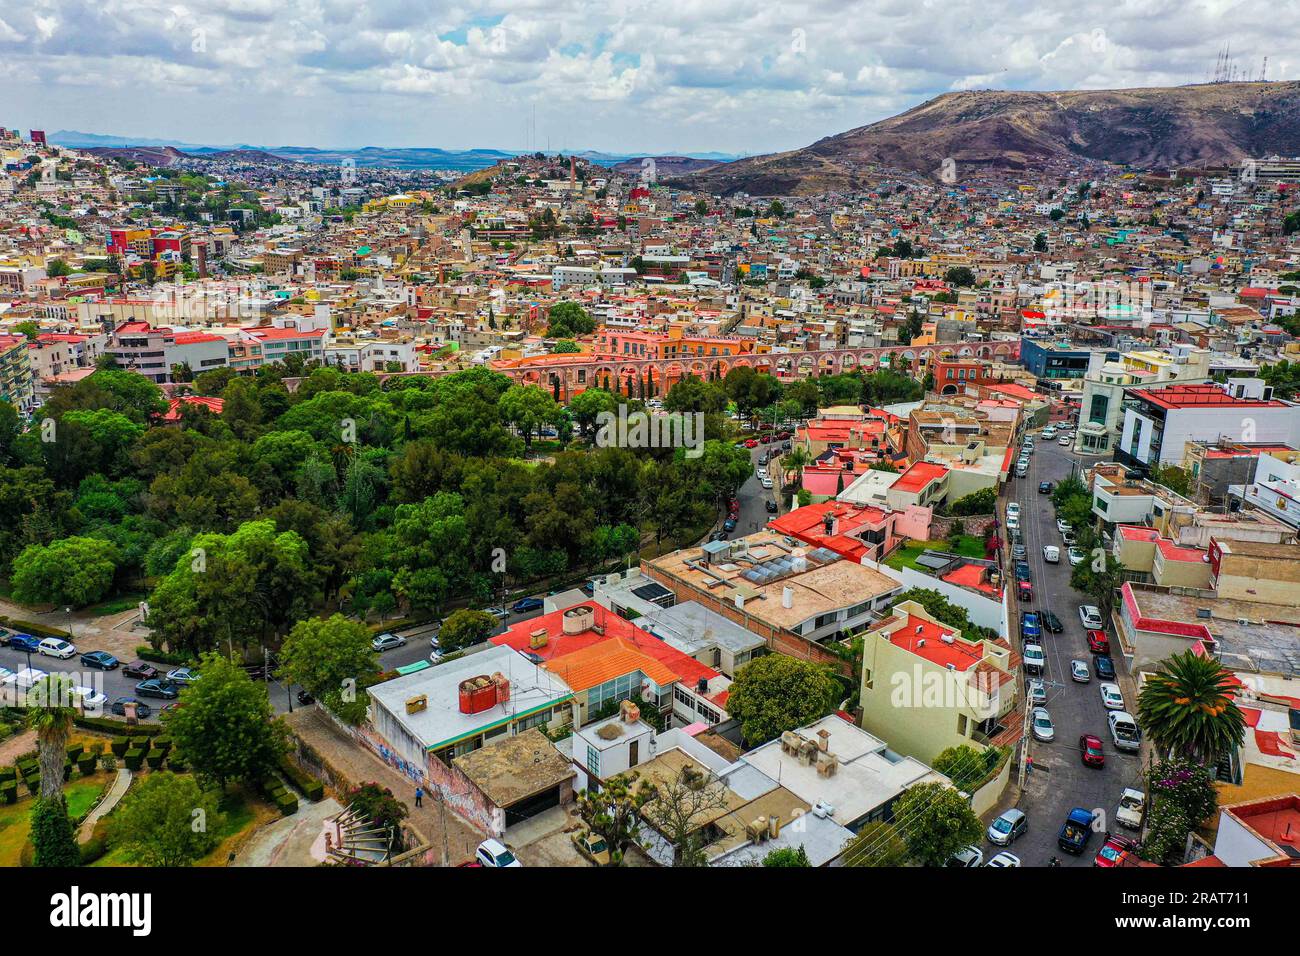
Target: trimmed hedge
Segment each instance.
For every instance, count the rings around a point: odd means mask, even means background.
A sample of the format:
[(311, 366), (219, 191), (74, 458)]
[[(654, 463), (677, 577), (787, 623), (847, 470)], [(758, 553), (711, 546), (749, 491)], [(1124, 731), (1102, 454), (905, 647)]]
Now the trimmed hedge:
[(296, 797), (282, 789), (274, 799), (275, 804), (283, 816), (291, 815), (297, 812), (298, 808), (298, 802)]
[(113, 738), (111, 745), (111, 751), (116, 757), (121, 758), (130, 747), (130, 738), (126, 736), (118, 736)]
[(84, 750), (84, 745), (78, 743), (69, 745), (66, 749), (67, 755), (70, 761), (76, 763)]
[(44, 637), (55, 637), (71, 641), (73, 635), (65, 630), (54, 628), (31, 622), (15, 619), (0, 615), (0, 625), (17, 632)]
[(78, 759), (77, 764), (79, 770), (83, 776), (88, 776), (94, 773), (98, 763), (98, 755), (90, 754), (88, 755), (83, 755)]
[(174, 666), (182, 666), (192, 664), (192, 659), (189, 655), (166, 652), (154, 649), (150, 644), (136, 646), (136, 654), (140, 659), (154, 663), (168, 664)]
[(106, 854), (109, 848), (108, 833), (108, 819), (101, 819), (96, 823), (90, 839), (80, 847), (82, 865), (88, 865), (97, 861)]
[(16, 803), (18, 793), (16, 780), (10, 780), (8, 781), (0, 782), (0, 802), (11, 805)]
[(161, 750), (165, 753), (171, 750), (172, 746), (172, 741), (170, 738), (163, 736), (158, 736), (153, 739), (153, 744), (154, 748)]
[(6, 782), (15, 780), (18, 775), (16, 767), (0, 767), (0, 784)]
[(137, 746), (127, 750), (124, 756), (124, 761), (126, 768), (134, 771), (138, 771), (145, 756), (145, 751), (141, 749)]
[(318, 779), (301, 769), (287, 757), (282, 757), (279, 764), (279, 769), (300, 792), (313, 802), (317, 802), (324, 798), (324, 786)]
[(24, 780), (30, 794), (34, 795), (39, 791), (40, 785), (40, 780), (39, 775), (25, 777)]
[(152, 736), (158, 733), (160, 729), (159, 725), (138, 724), (133, 726), (127, 725), (124, 720), (81, 716), (76, 716), (74, 720), (74, 725), (85, 729), (98, 731), (116, 736), (138, 737), (143, 736)]
[(162, 765), (163, 761), (166, 756), (166, 751), (156, 748), (149, 750), (146, 756), (146, 761), (151, 769), (159, 769)]

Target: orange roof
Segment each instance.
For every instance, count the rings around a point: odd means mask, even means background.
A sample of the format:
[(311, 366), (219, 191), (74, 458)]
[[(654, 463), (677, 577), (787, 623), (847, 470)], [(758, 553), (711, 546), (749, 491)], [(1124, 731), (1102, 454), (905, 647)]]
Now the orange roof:
[(949, 470), (944, 466), (922, 461), (914, 464), (907, 469), (892, 486), (893, 490), (908, 492), (918, 492), (924, 489), (928, 484), (945, 476)]
[(640, 672), (660, 686), (664, 686), (677, 682), (678, 676), (668, 666), (643, 653), (630, 643), (618, 638), (612, 638), (544, 663), (542, 667), (560, 678), (574, 691), (583, 691), (636, 671)]
[(909, 613), (905, 627), (895, 630), (890, 636), (890, 641), (893, 645), (905, 649), (935, 664), (946, 667), (951, 664), (953, 669), (963, 672), (976, 665), (984, 658), (979, 645), (958, 637), (951, 643), (944, 643), (942, 637), (954, 635), (953, 631)]

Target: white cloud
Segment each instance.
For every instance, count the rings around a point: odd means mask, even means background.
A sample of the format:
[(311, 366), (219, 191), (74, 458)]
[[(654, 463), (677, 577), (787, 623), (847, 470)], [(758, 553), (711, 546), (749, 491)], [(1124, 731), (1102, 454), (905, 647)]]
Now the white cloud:
[[(752, 152), (790, 148), (891, 115), (945, 91), (978, 88), (1056, 89), (1202, 82), (1220, 47), (1230, 42), (1240, 69), (1255, 76), (1267, 52), (1273, 79), (1300, 67), (1300, 35), (1276, 28), (1300, 12), (1300, 0), (1248, 5), (1234, 0), (1049, 0), (829, 0), (757, 5), (741, 0), (459, 0), (437, 5), (419, 0), (81, 0), (43, 0), (0, 18), (0, 57), (12, 123), (222, 143), (539, 147), (639, 150), (724, 150)], [(538, 139), (524, 143), (525, 118), (536, 110)]]

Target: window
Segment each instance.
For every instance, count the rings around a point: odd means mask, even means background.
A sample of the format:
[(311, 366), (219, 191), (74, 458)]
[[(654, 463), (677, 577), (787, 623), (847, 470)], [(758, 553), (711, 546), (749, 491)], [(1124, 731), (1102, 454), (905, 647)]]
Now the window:
[(586, 763), (588, 769), (593, 775), (600, 776), (600, 753), (592, 745), (588, 744)]

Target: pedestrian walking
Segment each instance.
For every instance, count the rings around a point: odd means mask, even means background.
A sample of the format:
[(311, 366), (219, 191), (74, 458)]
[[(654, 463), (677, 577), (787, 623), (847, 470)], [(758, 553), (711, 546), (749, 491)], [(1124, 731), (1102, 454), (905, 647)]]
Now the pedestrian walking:
[(422, 801), (424, 793), (423, 789), (421, 787), (417, 787), (415, 791), (415, 806), (418, 808), (422, 807)]

